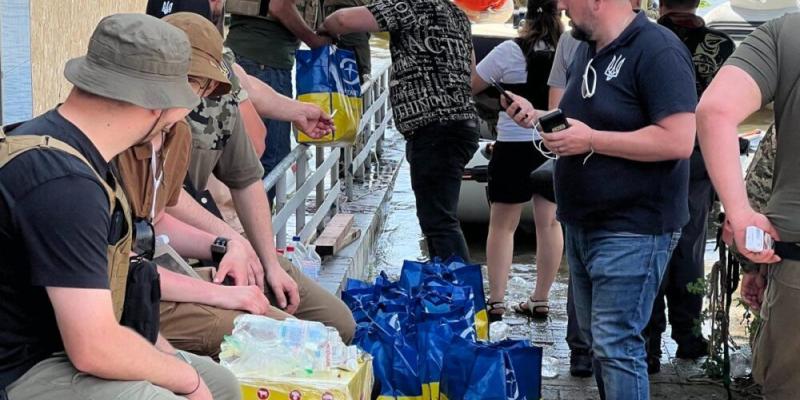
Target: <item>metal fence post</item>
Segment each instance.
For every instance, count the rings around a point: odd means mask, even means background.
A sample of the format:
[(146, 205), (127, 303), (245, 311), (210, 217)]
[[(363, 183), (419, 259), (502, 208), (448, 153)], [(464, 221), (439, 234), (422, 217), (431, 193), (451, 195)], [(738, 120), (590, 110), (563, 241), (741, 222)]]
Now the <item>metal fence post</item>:
[[(387, 99), (376, 112), (375, 122), (379, 127), (385, 117), (386, 113), (386, 106), (388, 101)], [(385, 75), (382, 74), (378, 79), (376, 87), (376, 93), (375, 95), (377, 99), (384, 93), (385, 89)], [(385, 134), (384, 130), (376, 143), (376, 154), (379, 159), (383, 154), (383, 147)]]
[[(336, 162), (332, 167), (330, 173), (330, 188), (333, 189), (339, 180), (340, 172), (340, 162)], [(331, 152), (338, 151), (340, 155), (340, 161), (344, 153), (342, 148), (336, 148), (331, 150)], [(338, 199), (339, 194), (337, 192), (337, 199), (335, 203), (335, 206), (338, 211), (340, 204), (340, 202)]]
[[(316, 209), (319, 209), (320, 205), (324, 202), (325, 192), (324, 180), (318, 183), (316, 187), (315, 197), (315, 201)], [(325, 157), (325, 151), (324, 147), (316, 146), (315, 151), (315, 166), (318, 170), (324, 161)], [(331, 187), (333, 186), (334, 182), (332, 182)]]
[[(275, 205), (275, 215), (286, 205), (286, 186), (285, 171), (278, 180), (275, 186), (276, 190)], [(276, 233), (276, 247), (279, 249), (285, 248), (287, 240), (286, 237), (286, 225), (284, 224), (279, 226)]]
[[(303, 148), (298, 156), (296, 163), (297, 168), (296, 169), (295, 190), (298, 192), (306, 181), (308, 175), (307, 173), (308, 159), (307, 146), (299, 143), (298, 146), (303, 146)], [(305, 209), (305, 201), (300, 203), (294, 211), (295, 213), (295, 235), (299, 235), (305, 225), (306, 210)]]
[(345, 180), (345, 193), (348, 201), (353, 201), (353, 174), (351, 170), (351, 167), (353, 159), (353, 146), (346, 146), (343, 148), (344, 152), (344, 158)]

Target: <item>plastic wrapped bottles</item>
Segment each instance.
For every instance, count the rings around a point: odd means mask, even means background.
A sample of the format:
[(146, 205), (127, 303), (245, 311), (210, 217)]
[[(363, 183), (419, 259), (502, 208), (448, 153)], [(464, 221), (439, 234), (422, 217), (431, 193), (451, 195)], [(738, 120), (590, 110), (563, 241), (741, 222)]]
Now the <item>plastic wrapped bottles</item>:
[(274, 377), (302, 373), (308, 375), (337, 368), (357, 370), (359, 353), (354, 346), (347, 347), (342, 341), (337, 331), (318, 322), (290, 319), (279, 321), (266, 317), (244, 314), (236, 318), (233, 334), (225, 338), (220, 356), (221, 363), (239, 377)]

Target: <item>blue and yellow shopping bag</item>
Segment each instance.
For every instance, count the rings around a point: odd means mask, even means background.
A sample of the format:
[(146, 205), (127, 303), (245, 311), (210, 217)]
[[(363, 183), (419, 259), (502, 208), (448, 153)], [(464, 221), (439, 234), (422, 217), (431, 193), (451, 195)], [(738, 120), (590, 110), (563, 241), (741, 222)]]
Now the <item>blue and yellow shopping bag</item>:
[(474, 319), (477, 338), (481, 340), (488, 340), (489, 329), (488, 314), (486, 310), (486, 305), (481, 268), (479, 264), (467, 264), (457, 257), (453, 257), (444, 262), (437, 259), (431, 262), (424, 263), (412, 261), (405, 261), (402, 269), (399, 284), (406, 290), (413, 294), (417, 292), (426, 278), (434, 276), (440, 277), (455, 285), (467, 286), (472, 288), (472, 300), (474, 304)]
[(296, 59), (297, 100), (318, 105), (324, 110), (333, 116), (335, 131), (318, 139), (312, 138), (300, 130), (297, 134), (297, 142), (318, 145), (330, 145), (353, 144), (356, 139), (362, 114), (362, 105), (360, 81), (356, 59), (352, 51), (339, 49), (335, 46), (323, 46), (312, 50), (297, 50)]
[(444, 356), (440, 382), (441, 400), (539, 400), (541, 396), (541, 374), (542, 348), (531, 346), (527, 341), (511, 340), (495, 343), (474, 342), (455, 337)]

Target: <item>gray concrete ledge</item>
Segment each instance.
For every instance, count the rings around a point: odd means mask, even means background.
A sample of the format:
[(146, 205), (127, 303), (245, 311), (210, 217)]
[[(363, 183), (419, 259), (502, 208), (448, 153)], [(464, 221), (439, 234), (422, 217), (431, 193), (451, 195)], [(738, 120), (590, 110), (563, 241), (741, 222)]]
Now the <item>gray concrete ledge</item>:
[(383, 152), (380, 161), (371, 163), (371, 173), (368, 173), (363, 182), (354, 188), (354, 198), (342, 203), (340, 212), (354, 214), (354, 227), (362, 231), (359, 239), (342, 249), (339, 253), (324, 260), (320, 274), (319, 283), (328, 291), (339, 294), (348, 278), (364, 280), (369, 276), (369, 265), (373, 256), (388, 213), (388, 206), (391, 200), (394, 186), (405, 152), (405, 141), (400, 134), (393, 130), (387, 130), (383, 146)]

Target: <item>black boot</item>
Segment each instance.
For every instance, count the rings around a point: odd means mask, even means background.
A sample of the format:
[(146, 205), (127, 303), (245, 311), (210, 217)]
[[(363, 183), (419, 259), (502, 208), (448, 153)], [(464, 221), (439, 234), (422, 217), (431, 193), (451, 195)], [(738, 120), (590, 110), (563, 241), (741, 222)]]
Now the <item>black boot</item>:
[(676, 358), (693, 360), (709, 355), (708, 349), (709, 343), (705, 338), (699, 337), (701, 338), (696, 338), (689, 342), (679, 343), (676, 353)]

